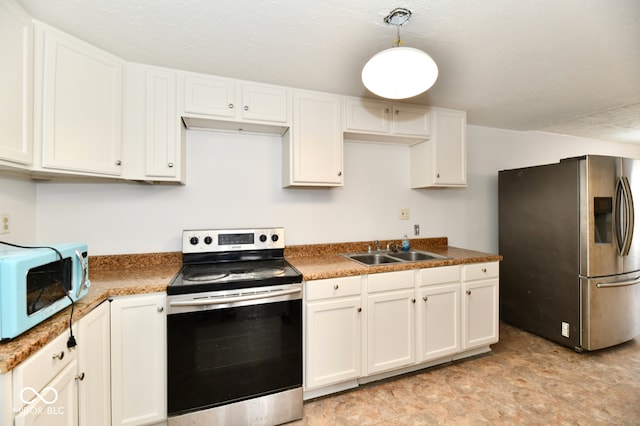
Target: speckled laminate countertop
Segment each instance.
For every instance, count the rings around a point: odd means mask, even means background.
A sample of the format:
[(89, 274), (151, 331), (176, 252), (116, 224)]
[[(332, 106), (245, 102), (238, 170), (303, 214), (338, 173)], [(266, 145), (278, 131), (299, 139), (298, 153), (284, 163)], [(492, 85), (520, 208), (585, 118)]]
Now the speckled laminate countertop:
[[(412, 249), (423, 250), (445, 256), (449, 259), (443, 259), (409, 263), (399, 263), (375, 266), (365, 266), (341, 256), (342, 253), (363, 252), (372, 241), (345, 243), (290, 246), (285, 249), (285, 258), (303, 274), (305, 280), (311, 280), (422, 268), (495, 261), (503, 259), (498, 255), (452, 247), (448, 246), (447, 238), (411, 239)], [(73, 320), (75, 322), (110, 297), (157, 292), (164, 292), (167, 286), (181, 269), (181, 252), (127, 255), (89, 257), (89, 276), (92, 284), (87, 295), (75, 304)], [(14, 339), (0, 343), (0, 374), (10, 371), (27, 358), (63, 332), (68, 332), (70, 308), (68, 308)], [(379, 241), (383, 248), (390, 242), (400, 243), (399, 239)]]

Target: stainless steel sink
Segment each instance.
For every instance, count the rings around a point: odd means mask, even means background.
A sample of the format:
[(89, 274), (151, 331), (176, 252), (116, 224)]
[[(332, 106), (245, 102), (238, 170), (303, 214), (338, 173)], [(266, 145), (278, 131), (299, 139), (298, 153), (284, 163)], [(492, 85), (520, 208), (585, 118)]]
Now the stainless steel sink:
[(371, 253), (368, 252), (358, 253), (343, 254), (343, 256), (367, 266), (371, 266), (385, 264), (400, 263), (417, 262), (442, 259), (448, 259), (444, 256), (432, 253), (414, 250), (406, 252), (397, 252), (387, 251)]
[(407, 251), (409, 252), (404, 252), (390, 253), (389, 255), (395, 258), (411, 262), (429, 260), (437, 259), (441, 259), (444, 257), (429, 253), (417, 251)]
[(387, 256), (387, 255), (379, 253), (371, 254), (367, 253), (365, 254), (355, 254), (347, 255), (348, 258), (369, 266), (372, 265), (376, 265), (401, 262), (401, 260)]

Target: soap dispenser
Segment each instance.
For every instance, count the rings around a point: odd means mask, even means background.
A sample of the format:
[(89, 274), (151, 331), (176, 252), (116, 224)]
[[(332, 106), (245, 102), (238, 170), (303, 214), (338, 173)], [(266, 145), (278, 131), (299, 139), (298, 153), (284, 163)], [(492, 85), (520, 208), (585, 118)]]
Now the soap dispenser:
[(403, 236), (402, 243), (402, 251), (409, 251), (410, 247), (410, 243), (408, 238), (406, 234)]

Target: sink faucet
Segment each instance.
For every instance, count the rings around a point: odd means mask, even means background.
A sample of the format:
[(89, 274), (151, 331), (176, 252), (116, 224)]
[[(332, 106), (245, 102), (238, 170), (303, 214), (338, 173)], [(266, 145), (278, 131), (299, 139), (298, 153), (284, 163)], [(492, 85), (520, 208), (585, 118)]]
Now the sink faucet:
[(388, 251), (390, 250), (395, 253), (396, 252), (398, 252), (398, 243), (392, 242), (387, 243), (387, 247), (386, 245)]
[(381, 246), (378, 240), (375, 240), (374, 243), (376, 247), (376, 250), (379, 251), (381, 250)]

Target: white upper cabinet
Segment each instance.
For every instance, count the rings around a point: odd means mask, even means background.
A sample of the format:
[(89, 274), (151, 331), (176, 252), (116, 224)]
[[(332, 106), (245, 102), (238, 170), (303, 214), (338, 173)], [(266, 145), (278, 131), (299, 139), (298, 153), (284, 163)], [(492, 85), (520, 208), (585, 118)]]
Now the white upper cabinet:
[(394, 104), (360, 98), (345, 98), (345, 139), (351, 140), (411, 144), (429, 138), (431, 125), (429, 109), (424, 107), (400, 104)]
[(183, 104), (181, 113), (188, 128), (197, 129), (208, 129), (234, 131), (245, 131), (257, 133), (274, 134), (282, 135), (289, 126), (291, 114), (289, 89), (283, 87), (267, 85), (199, 74), (189, 73), (183, 73)]
[(432, 131), (431, 138), (427, 141), (410, 146), (411, 166), (411, 188), (438, 187), (465, 187), (467, 182), (466, 162), (466, 112), (440, 108), (431, 108)]
[(45, 170), (52, 169), (74, 174), (117, 176), (122, 172), (121, 146), (122, 142), (122, 79), (124, 63), (121, 59), (45, 24), (35, 21), (36, 36), (35, 51), (35, 85), (36, 101), (35, 136), (36, 146), (41, 149), (41, 167)]
[(132, 63), (127, 63), (125, 77), (123, 126), (124, 178), (134, 180), (177, 182), (184, 183), (186, 171), (185, 164), (185, 129), (177, 110), (177, 85), (178, 73), (174, 70)]
[(21, 167), (27, 167), (32, 164), (33, 158), (32, 148), (33, 144), (33, 27), (30, 17), (11, 0), (0, 1), (0, 55), (2, 62), (0, 69), (0, 164)]
[(343, 138), (341, 120), (341, 107), (342, 101), (339, 96), (316, 92), (298, 90), (293, 93), (293, 109), (294, 115), (291, 130), (285, 134), (283, 142), (283, 186), (343, 186)]

